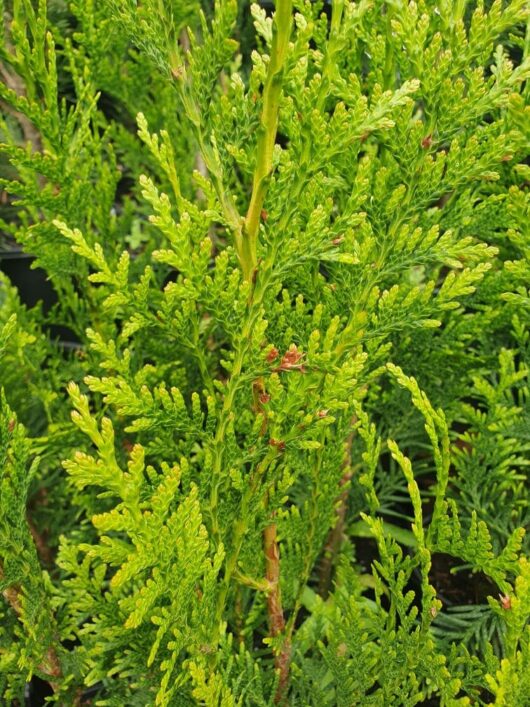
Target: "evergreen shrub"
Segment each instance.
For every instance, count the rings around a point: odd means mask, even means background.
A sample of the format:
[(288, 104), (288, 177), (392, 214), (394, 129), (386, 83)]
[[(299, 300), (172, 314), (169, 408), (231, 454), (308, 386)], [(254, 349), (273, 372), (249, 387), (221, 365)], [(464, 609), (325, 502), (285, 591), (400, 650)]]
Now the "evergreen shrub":
[(0, 692), (3, 705), (22, 705), (38, 684), (56, 705), (156, 706), (308, 705), (312, 706), (530, 705), (530, 569), (529, 552), (530, 352), (530, 17), (528, 0), (279, 0), (259, 6), (233, 0), (1, 0), (0, 226), (2, 251), (23, 252), (34, 273), (44, 272), (56, 295), (46, 306), (30, 304), (5, 274), (0, 279), (0, 588)]

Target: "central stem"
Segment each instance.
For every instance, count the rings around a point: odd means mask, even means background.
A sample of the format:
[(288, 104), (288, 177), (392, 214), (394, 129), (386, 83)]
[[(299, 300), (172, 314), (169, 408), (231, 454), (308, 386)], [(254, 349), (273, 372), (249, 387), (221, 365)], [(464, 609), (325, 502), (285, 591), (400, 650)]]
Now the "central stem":
[(254, 173), (251, 198), (244, 224), (244, 231), (241, 244), (240, 257), (245, 279), (250, 281), (257, 264), (257, 246), (262, 209), (267, 191), (268, 181), (272, 171), (273, 153), (277, 135), (279, 108), (282, 90), (284, 68), (291, 30), (292, 18), (292, 0), (277, 0), (274, 18), (271, 54), (263, 91), (263, 105), (258, 132), (256, 165)]
[[(267, 602), (267, 609), (271, 636), (276, 637), (285, 632), (285, 619), (283, 609), (280, 586), (280, 557), (276, 523), (273, 522), (265, 528), (263, 535), (266, 573), (266, 579), (268, 583)], [(289, 679), (289, 666), (291, 655), (290, 639), (287, 635), (283, 640), (281, 647), (275, 657), (275, 667), (278, 672), (279, 681), (274, 699), (275, 704), (281, 704), (285, 697)]]

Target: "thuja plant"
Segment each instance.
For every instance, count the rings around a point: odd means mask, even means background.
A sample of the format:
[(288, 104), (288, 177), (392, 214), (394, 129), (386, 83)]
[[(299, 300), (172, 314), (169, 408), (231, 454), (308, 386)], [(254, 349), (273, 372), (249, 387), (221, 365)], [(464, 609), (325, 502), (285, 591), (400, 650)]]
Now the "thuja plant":
[[(0, 637), (0, 688), (5, 704), (19, 705), (36, 677), (48, 686), (48, 701), (63, 705), (497, 705), (525, 706), (530, 692), (530, 564), (528, 556), (530, 416), (530, 250), (529, 151), (530, 9), (527, 1), (279, 1), (261, 6), (220, 0), (213, 5), (172, 0), (14, 1), (0, 3), (3, 21), (0, 57), (2, 229), (6, 246), (22, 248), (45, 270), (59, 297), (51, 310), (24, 306), (5, 276), (0, 282), (0, 484), (0, 582), (4, 599)], [(53, 333), (55, 325), (68, 326), (76, 345), (65, 348)]]

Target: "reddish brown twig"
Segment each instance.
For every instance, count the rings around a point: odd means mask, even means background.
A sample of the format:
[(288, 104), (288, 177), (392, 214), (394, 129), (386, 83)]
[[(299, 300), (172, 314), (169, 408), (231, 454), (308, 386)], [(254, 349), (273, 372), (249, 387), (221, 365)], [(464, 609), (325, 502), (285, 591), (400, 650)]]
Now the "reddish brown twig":
[[(270, 634), (273, 638), (282, 634), (285, 629), (285, 621), (282, 604), (280, 584), (280, 557), (277, 539), (277, 527), (274, 522), (264, 529), (264, 547), (266, 566), (266, 577), (269, 587), (267, 595), (267, 608)], [(282, 703), (287, 689), (289, 677), (289, 669), (291, 654), (291, 644), (289, 638), (285, 637), (281, 648), (275, 657), (275, 667), (279, 674), (279, 681), (274, 700), (276, 704)]]
[(351, 465), (351, 451), (353, 440), (353, 430), (347, 440), (345, 446), (345, 453), (343, 465), (343, 474), (339, 483), (340, 493), (337, 500), (336, 517), (336, 521), (333, 527), (329, 532), (320, 568), (319, 579), (319, 593), (324, 599), (328, 596), (331, 584), (332, 574), (336, 558), (341, 546), (344, 533), (348, 504), (349, 483), (351, 480), (353, 472)]

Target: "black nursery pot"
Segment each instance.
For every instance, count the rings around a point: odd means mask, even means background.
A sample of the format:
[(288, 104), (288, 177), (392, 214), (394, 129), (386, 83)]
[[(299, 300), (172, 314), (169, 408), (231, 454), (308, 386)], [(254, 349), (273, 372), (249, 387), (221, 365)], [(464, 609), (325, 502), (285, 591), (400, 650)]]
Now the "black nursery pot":
[[(24, 697), (24, 703), (25, 707), (45, 707), (47, 698), (53, 695), (53, 691), (49, 684), (38, 677), (34, 676), (25, 686)], [(83, 691), (81, 696), (80, 703), (88, 705), (92, 704), (92, 699), (96, 697), (100, 691), (102, 686), (98, 684)]]
[(21, 251), (0, 252), (0, 270), (9, 277), (12, 284), (17, 287), (22, 303), (31, 308), (42, 300), (44, 313), (48, 312), (57, 301), (56, 293), (44, 270), (40, 268), (32, 269), (31, 266), (36, 258)]
[[(36, 306), (38, 302), (42, 302), (43, 311), (46, 315), (58, 300), (57, 294), (46, 273), (42, 268), (31, 268), (36, 257), (19, 250), (0, 251), (0, 269), (17, 289), (21, 302), (29, 308)], [(51, 338), (58, 339), (63, 348), (78, 348), (79, 341), (71, 330), (63, 326), (51, 325), (46, 328)]]
[(29, 683), (25, 683), (24, 700), (25, 707), (42, 707), (47, 704), (45, 699), (53, 695), (53, 691), (49, 684), (38, 677), (34, 676)]

